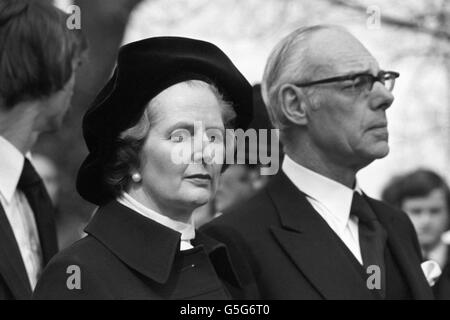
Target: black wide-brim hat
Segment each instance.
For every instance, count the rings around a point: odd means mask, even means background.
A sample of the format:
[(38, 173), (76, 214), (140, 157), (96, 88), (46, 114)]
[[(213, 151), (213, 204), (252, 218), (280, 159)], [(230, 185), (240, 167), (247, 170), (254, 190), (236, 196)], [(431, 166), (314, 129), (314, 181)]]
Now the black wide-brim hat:
[(177, 83), (189, 80), (202, 80), (214, 84), (222, 94), (225, 100), (231, 102), (236, 113), (235, 127), (246, 129), (252, 118), (252, 87), (230, 60), (219, 48), (208, 42), (186, 38), (176, 37), (155, 37), (131, 43), (124, 46), (119, 50), (117, 65), (111, 78), (99, 93), (83, 119), (83, 133), (89, 153), (79, 169), (77, 180), (77, 189), (80, 195), (88, 201), (98, 205), (104, 204), (114, 196), (105, 185), (104, 170), (105, 165), (113, 153), (117, 139), (122, 132), (136, 124), (143, 114), (149, 101), (167, 88)]

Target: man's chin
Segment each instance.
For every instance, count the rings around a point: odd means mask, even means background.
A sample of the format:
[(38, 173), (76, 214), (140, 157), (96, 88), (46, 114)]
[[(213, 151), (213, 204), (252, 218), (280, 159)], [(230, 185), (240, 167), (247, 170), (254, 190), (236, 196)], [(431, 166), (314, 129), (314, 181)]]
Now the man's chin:
[(380, 159), (384, 158), (385, 157), (389, 154), (390, 150), (390, 148), (387, 142), (383, 141), (384, 142), (379, 142), (376, 144), (372, 150), (372, 152), (370, 152), (373, 159), (373, 160)]
[(384, 150), (379, 152), (379, 156), (376, 158), (379, 159), (386, 157), (389, 154), (390, 150), (389, 146), (387, 146)]
[(387, 156), (389, 152), (389, 147), (386, 143), (384, 146), (377, 145), (377, 146), (368, 150), (361, 151), (359, 154), (359, 158), (358, 169), (361, 169), (367, 166), (374, 161), (378, 159), (381, 159)]

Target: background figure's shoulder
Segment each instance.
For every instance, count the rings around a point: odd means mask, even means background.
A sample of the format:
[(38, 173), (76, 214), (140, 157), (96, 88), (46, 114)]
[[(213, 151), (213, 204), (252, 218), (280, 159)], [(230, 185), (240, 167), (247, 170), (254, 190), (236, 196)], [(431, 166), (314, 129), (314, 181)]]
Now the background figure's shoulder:
[(241, 255), (247, 259), (254, 270), (256, 270), (256, 263), (253, 263), (254, 257), (257, 251), (264, 247), (263, 243), (271, 237), (270, 229), (272, 225), (279, 224), (279, 219), (265, 187), (248, 200), (236, 205), (229, 210), (225, 211), (221, 216), (203, 226), (200, 230), (209, 236), (225, 244), (232, 254)]
[(104, 286), (104, 282), (100, 280), (101, 276), (97, 267), (96, 262), (105, 250), (100, 243), (90, 236), (88, 236), (76, 242), (53, 257), (49, 263), (45, 268), (38, 282), (33, 294), (33, 299), (40, 300), (67, 300), (98, 299), (108, 299), (108, 292)]
[(266, 189), (268, 188), (263, 188), (250, 198), (249, 199), (238, 203), (223, 212), (223, 214), (206, 225), (214, 226), (218, 225), (235, 227), (239, 229), (251, 228), (254, 227), (255, 222), (260, 223), (264, 223), (269, 218), (270, 212), (274, 210), (274, 207)]

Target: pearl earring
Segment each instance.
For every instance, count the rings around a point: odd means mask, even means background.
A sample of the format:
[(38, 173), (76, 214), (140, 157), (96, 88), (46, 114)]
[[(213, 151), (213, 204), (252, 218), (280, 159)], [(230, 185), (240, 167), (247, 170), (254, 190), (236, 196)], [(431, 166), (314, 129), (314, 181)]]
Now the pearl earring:
[(134, 182), (137, 183), (141, 182), (142, 178), (140, 174), (136, 172), (137, 173), (133, 173), (131, 177)]

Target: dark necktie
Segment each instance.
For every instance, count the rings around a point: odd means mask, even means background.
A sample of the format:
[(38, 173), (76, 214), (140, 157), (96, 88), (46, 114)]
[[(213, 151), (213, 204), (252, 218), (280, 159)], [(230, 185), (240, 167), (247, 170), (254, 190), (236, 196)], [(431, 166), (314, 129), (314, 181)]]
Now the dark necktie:
[(376, 215), (372, 210), (367, 202), (358, 192), (354, 192), (351, 209), (351, 215), (357, 216), (359, 220), (358, 224), (360, 245), (364, 268), (367, 273), (367, 278), (374, 274), (373, 268), (367, 269), (371, 266), (379, 267), (381, 277), (380, 282), (381, 286), (380, 289), (369, 288), (381, 295), (381, 299), (385, 297), (385, 276), (384, 251), (387, 237), (386, 232), (377, 219)]
[[(54, 209), (53, 205), (42, 180), (28, 159), (25, 158), (24, 166), (18, 184), (18, 189), (24, 193), (34, 214), (41, 242), (42, 250), (44, 261), (46, 261), (57, 251), (53, 247), (56, 240), (53, 239), (56, 235), (54, 231)], [(50, 229), (50, 233), (46, 232)]]

